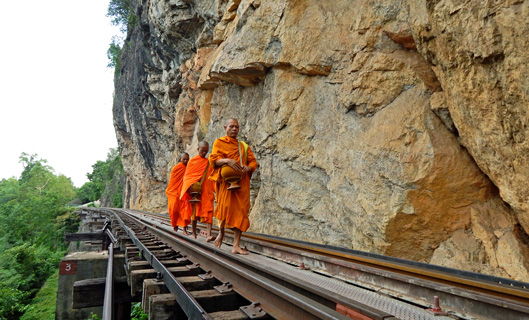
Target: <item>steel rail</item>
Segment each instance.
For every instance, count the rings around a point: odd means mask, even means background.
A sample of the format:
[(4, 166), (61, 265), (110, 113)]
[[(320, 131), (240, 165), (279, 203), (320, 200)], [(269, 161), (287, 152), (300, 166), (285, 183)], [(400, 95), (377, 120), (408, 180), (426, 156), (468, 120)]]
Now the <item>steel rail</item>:
[[(479, 292), (486, 290), (496, 293), (501, 293), (509, 296), (529, 299), (529, 283), (522, 282), (509, 279), (490, 276), (438, 266), (428, 265), (428, 264), (374, 254), (361, 252), (346, 252), (341, 248), (326, 246), (273, 236), (263, 235), (252, 233), (244, 233), (244, 240), (249, 239), (269, 243), (275, 246), (279, 245), (300, 250), (306, 253), (312, 253), (329, 257), (335, 259), (341, 259), (349, 262), (360, 263), (370, 266), (383, 268), (383, 270), (401, 273), (405, 272), (416, 277), (427, 278), (431, 280), (437, 279), (445, 281), (451, 285), (475, 288)], [(167, 219), (165, 216), (152, 213), (142, 212), (140, 214), (146, 214), (153, 215), (157, 217)]]
[(108, 257), (107, 272), (105, 286), (104, 301), (103, 305), (102, 320), (113, 320), (113, 312), (114, 290), (114, 285), (113, 287), (114, 281), (113, 269), (114, 263), (113, 264), (114, 256), (114, 243), (110, 243), (108, 247)]
[[(390, 278), (414, 286), (421, 286), (432, 291), (440, 291), (454, 296), (459, 297), (510, 309), (529, 314), (529, 296), (528, 283), (507, 279), (437, 266), (369, 253), (357, 252), (353, 250), (345, 249), (270, 236), (249, 233), (245, 233), (243, 240), (249, 243), (256, 243), (261, 246), (269, 246), (279, 250), (289, 250), (302, 259), (315, 255), (324, 257), (338, 268), (348, 268), (378, 275), (380, 277)], [(141, 215), (154, 216), (158, 219), (168, 220), (165, 216), (140, 212)], [(277, 249), (281, 246), (286, 248)]]
[[(427, 296), (432, 298), (441, 294), (444, 307), (450, 306), (454, 312), (458, 312), (462, 315), (471, 312), (483, 313), (484, 308), (503, 312), (515, 310), (520, 318), (519, 312), (525, 314), (524, 320), (529, 314), (529, 300), (515, 296), (511, 296), (507, 294), (494, 292), (473, 287), (469, 288), (461, 284), (457, 286), (450, 282), (421, 276), (415, 273), (401, 272), (397, 269), (385, 268), (358, 263), (336, 258), (326, 257), (319, 257), (315, 254), (309, 253), (300, 249), (284, 248), (278, 249), (278, 245), (274, 245), (274, 250), (282, 250), (280, 256), (288, 261), (303, 261), (307, 267), (315, 266), (317, 268), (325, 270), (323, 274), (354, 283), (370, 287), (374, 290), (379, 290), (400, 299), (424, 305), (429, 305), (432, 300), (426, 301)], [(497, 309), (489, 307), (495, 305)], [(266, 252), (272, 251), (265, 248)], [(254, 242), (251, 248), (255, 248)]]
[[(265, 266), (246, 260), (239, 260), (237, 256), (227, 255), (228, 259), (242, 261), (250, 269), (276, 282), (284, 284), (289, 284), (298, 292), (324, 305), (335, 308), (335, 306), (339, 304), (351, 309), (371, 319), (395, 319), (393, 315), (376, 309), (367, 305), (335, 293), (324, 288), (315, 286), (313, 283), (293, 280), (290, 275), (279, 271), (275, 271), (272, 277), (269, 270)], [(194, 244), (200, 246), (210, 251), (212, 247), (199, 242)], [(165, 217), (155, 214), (157, 219), (155, 221), (159, 221), (160, 225), (167, 224), (158, 219)], [(178, 234), (171, 234), (174, 236), (195, 242), (188, 237), (184, 237)], [(146, 220), (143, 218), (137, 218), (139, 219), (160, 227), (159, 225), (154, 222)], [(139, 215), (145, 215), (143, 212)], [(221, 250), (220, 254), (224, 254)]]
[[(210, 320), (212, 319), (194, 298), (182, 285), (174, 276), (150, 251), (138, 238), (135, 233), (121, 218), (118, 214), (115, 214), (116, 219), (125, 231), (131, 240), (141, 251), (143, 257), (149, 262), (153, 269), (161, 274), (165, 285), (174, 296), (176, 300), (188, 317), (190, 319), (201, 319)], [(134, 219), (129, 216), (129, 219)]]
[(175, 238), (175, 235), (167, 232), (147, 221), (142, 221), (126, 212), (129, 218), (142, 225), (146, 226), (150, 233), (154, 235), (170, 246), (177, 247), (180, 252), (185, 253), (190, 260), (196, 262), (205, 270), (211, 271), (216, 278), (224, 282), (231, 282), (234, 290), (250, 301), (259, 302), (261, 308), (274, 317), (280, 319), (339, 319), (344, 320), (351, 319), (344, 315), (303, 295), (266, 278), (247, 267), (235, 262), (219, 250), (210, 246), (199, 246), (178, 235), (179, 239)]
[(109, 228), (110, 222), (104, 224), (105, 225), (102, 231), (107, 236), (111, 243), (108, 246), (108, 254), (107, 271), (105, 285), (104, 301), (103, 304), (102, 320), (113, 320), (114, 290), (114, 247), (116, 246), (117, 240)]
[[(312, 246), (302, 244), (298, 244), (294, 242), (282, 240), (276, 240), (272, 243), (299, 249), (305, 252), (310, 252), (328, 256), (332, 258), (341, 258), (348, 261), (355, 262), (361, 262), (373, 266), (383, 267), (387, 270), (393, 270), (404, 271), (414, 275), (426, 276), (432, 279), (438, 279), (448, 281), (452, 284), (462, 284), (468, 287), (472, 287), (482, 289), (487, 289), (494, 292), (505, 293), (509, 295), (525, 298), (529, 298), (529, 291), (520, 288), (516, 286), (506, 286), (501, 283), (495, 283), (480, 281), (465, 276), (464, 274), (470, 274), (470, 272), (463, 272), (459, 271), (457, 275), (451, 274), (440, 269), (448, 270), (448, 268), (440, 267), (435, 270), (429, 270), (426, 266), (422, 267), (406, 263), (404, 259), (400, 262), (394, 261), (390, 261), (372, 255), (368, 257), (357, 255), (350, 253), (345, 253), (337, 250), (321, 248), (316, 249)], [(251, 235), (244, 235), (248, 238), (262, 241), (271, 242), (268, 238), (253, 234)], [(521, 282), (489, 276), (495, 278), (508, 284), (510, 282), (515, 283), (521, 283)]]
[(116, 238), (112, 232), (109, 228), (106, 228), (105, 231), (105, 233), (108, 237), (110, 241), (114, 244), (118, 243)]

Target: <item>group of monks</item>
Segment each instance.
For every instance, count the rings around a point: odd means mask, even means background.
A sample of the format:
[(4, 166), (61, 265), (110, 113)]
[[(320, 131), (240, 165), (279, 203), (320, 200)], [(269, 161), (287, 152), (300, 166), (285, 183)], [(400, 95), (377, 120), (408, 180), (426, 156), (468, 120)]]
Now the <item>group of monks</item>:
[[(169, 183), (166, 192), (168, 199), (168, 209), (172, 226), (176, 232), (180, 226), (186, 236), (190, 234), (186, 228), (191, 222), (193, 235), (196, 239), (196, 225), (198, 221), (207, 224), (206, 239), (207, 243), (215, 239), (214, 245), (220, 249), (224, 236), (225, 227), (233, 230), (234, 234), (232, 253), (237, 254), (248, 254), (247, 248), (241, 248), (240, 243), (241, 234), (247, 230), (250, 225), (248, 216), (250, 207), (250, 180), (253, 173), (257, 168), (257, 163), (251, 148), (244, 142), (237, 139), (239, 131), (239, 122), (235, 119), (228, 119), (224, 126), (226, 136), (216, 139), (213, 145), (211, 153), (208, 159), (209, 145), (205, 140), (198, 143), (198, 155), (190, 159), (188, 153), (183, 153), (178, 164), (172, 169)], [(224, 165), (242, 173), (239, 183), (240, 189), (235, 190), (227, 189), (231, 185), (221, 177), (220, 171)], [(214, 215), (219, 223), (219, 234), (214, 238), (211, 232)], [(193, 185), (202, 189), (198, 197), (199, 203), (188, 192)], [(213, 205), (216, 199), (216, 206)]]

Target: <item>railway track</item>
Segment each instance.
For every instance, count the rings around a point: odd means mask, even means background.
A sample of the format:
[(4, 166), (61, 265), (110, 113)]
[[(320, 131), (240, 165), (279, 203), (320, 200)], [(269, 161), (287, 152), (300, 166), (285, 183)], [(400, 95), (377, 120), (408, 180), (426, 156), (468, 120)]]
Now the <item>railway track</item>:
[[(167, 216), (138, 211), (121, 209), (99, 209), (112, 216), (113, 228), (117, 235), (131, 240), (133, 245), (127, 247), (127, 268), (133, 273), (138, 266), (156, 271), (157, 282), (168, 288), (169, 299), (176, 300), (180, 314), (191, 319), (419, 319), (529, 319), (529, 284), (516, 281), (356, 251), (245, 232), (242, 242), (252, 253), (248, 256), (232, 255), (229, 246), (231, 239), (227, 232), (224, 248), (218, 249), (200, 237), (196, 239), (173, 232)], [(434, 305), (439, 298), (442, 306)], [(141, 255), (142, 261), (136, 261)]]

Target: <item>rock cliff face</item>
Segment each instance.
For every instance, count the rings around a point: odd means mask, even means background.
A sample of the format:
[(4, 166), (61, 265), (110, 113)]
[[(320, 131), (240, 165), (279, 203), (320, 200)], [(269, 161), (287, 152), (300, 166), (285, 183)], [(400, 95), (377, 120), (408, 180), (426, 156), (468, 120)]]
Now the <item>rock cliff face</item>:
[(166, 211), (165, 189), (171, 169), (182, 150), (195, 155), (198, 140), (212, 141), (223, 135), (223, 122), (230, 117), (239, 118), (242, 140), (248, 141), (261, 165), (253, 182), (251, 231), (335, 245), (522, 280), (529, 280), (529, 112), (529, 45), (525, 39), (529, 29), (529, 1), (443, 1), (265, 0), (144, 0), (137, 4), (138, 25), (129, 32), (116, 83), (114, 110), (115, 125), (127, 178), (125, 206), (154, 211)]

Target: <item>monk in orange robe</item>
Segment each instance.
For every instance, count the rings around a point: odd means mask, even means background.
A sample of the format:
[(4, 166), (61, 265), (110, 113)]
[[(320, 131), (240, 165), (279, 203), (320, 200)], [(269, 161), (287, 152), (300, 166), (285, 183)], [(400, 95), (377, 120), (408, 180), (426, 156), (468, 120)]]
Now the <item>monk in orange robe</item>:
[(185, 153), (181, 154), (180, 162), (173, 167), (168, 185), (166, 189), (166, 194), (168, 198), (168, 209), (169, 215), (173, 229), (176, 231), (178, 230), (178, 226), (180, 226), (184, 229), (184, 233), (186, 233), (185, 227), (190, 223), (184, 220), (182, 214), (182, 204), (183, 204), (180, 200), (181, 189), (183, 184), (183, 177), (185, 173), (186, 167), (189, 160), (189, 154)]
[[(198, 155), (190, 159), (184, 175), (180, 198), (183, 204), (183, 211), (186, 219), (191, 219), (193, 236), (196, 240), (196, 225), (198, 220), (207, 225), (207, 232), (206, 241), (208, 242), (214, 239), (211, 235), (211, 229), (213, 221), (213, 215), (214, 185), (212, 181), (208, 179), (214, 168), (209, 165), (207, 154), (209, 151), (209, 145), (205, 140), (198, 143)], [(189, 200), (193, 199), (187, 190), (195, 183), (201, 184), (201, 193), (197, 198), (201, 201), (197, 203)]]
[[(258, 164), (252, 151), (247, 144), (237, 139), (239, 131), (239, 122), (235, 119), (228, 119), (224, 126), (227, 135), (215, 141), (209, 159), (210, 163), (214, 170), (209, 178), (216, 183), (217, 201), (217, 205), (215, 209), (215, 217), (220, 221), (220, 230), (215, 240), (215, 246), (220, 248), (224, 235), (224, 227), (231, 228), (234, 232), (234, 239), (232, 253), (237, 254), (248, 254), (247, 250), (240, 247), (240, 240), (242, 232), (246, 231), (250, 225), (248, 216), (250, 207), (250, 181), (252, 173), (257, 169)], [(243, 174), (238, 184), (242, 187), (240, 189), (232, 190), (227, 190), (230, 184), (223, 179), (220, 172), (223, 165), (227, 165), (235, 170), (239, 171)]]

